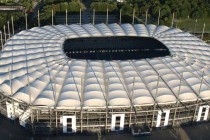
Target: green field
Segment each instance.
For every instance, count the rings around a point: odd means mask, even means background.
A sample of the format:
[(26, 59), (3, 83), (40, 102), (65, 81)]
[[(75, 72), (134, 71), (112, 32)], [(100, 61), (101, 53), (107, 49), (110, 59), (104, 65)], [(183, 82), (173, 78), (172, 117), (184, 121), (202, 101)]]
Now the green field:
[(199, 19), (198, 18), (197, 23), (195, 21), (195, 19), (188, 19), (180, 20), (181, 19), (175, 21), (175, 26), (176, 24), (177, 28), (180, 28), (186, 31), (193, 32), (194, 32), (195, 26), (195, 22), (196, 24), (196, 30), (197, 33), (201, 33), (202, 32), (204, 23), (205, 23), (205, 33), (210, 33), (210, 19)]

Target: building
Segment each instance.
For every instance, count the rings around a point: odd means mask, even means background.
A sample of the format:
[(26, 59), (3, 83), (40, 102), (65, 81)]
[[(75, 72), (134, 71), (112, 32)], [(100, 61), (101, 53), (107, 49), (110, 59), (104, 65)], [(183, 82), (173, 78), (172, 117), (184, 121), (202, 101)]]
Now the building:
[[(123, 24), (119, 25), (115, 23), (107, 25), (106, 24), (62, 25), (38, 27), (22, 31), (10, 38), (6, 43), (0, 55), (0, 81), (1, 113), (12, 119), (19, 118), (20, 124), (25, 127), (29, 127), (36, 133), (55, 132), (68, 133), (81, 132), (95, 130), (115, 131), (128, 129), (134, 124), (142, 124), (146, 123), (153, 127), (177, 126), (181, 123), (204, 121), (209, 120), (210, 79), (210, 71), (209, 67), (210, 59), (210, 46), (196, 37), (179, 29), (163, 26), (136, 24)], [(119, 56), (111, 55), (110, 59), (99, 57), (105, 53), (104, 57), (110, 54), (120, 54)], [(142, 57), (133, 59), (131, 58), (138, 55)]]

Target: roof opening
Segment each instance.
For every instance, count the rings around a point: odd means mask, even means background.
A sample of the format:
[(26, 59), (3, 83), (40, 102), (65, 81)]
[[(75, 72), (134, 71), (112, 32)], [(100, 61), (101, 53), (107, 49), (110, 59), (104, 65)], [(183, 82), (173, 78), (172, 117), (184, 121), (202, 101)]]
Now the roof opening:
[(69, 58), (76, 59), (80, 59), (101, 60), (124, 60), (137, 59), (141, 59), (159, 57), (170, 55), (169, 49), (163, 44), (157, 40), (153, 38), (147, 37), (128, 37), (122, 36), (120, 37), (89, 37), (83, 38), (67, 39), (64, 43), (64, 51)]

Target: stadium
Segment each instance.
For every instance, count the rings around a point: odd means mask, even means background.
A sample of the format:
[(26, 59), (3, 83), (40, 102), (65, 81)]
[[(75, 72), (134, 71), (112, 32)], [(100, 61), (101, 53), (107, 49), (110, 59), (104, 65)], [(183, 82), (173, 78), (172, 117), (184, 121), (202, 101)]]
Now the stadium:
[(35, 133), (70, 133), (92, 131), (111, 131), (128, 130), (134, 125), (139, 125), (148, 124), (151, 128), (162, 127), (174, 127), (181, 124), (204, 121), (208, 121), (209, 117), (210, 81), (210, 46), (198, 38), (189, 33), (176, 28), (171, 28), (166, 26), (162, 26), (137, 24), (102, 24), (93, 25), (89, 24), (77, 25), (79, 24), (36, 27), (22, 31), (13, 36), (5, 43), (0, 55), (0, 83), (1, 113), (13, 120), (18, 120), (21, 125), (32, 130)]

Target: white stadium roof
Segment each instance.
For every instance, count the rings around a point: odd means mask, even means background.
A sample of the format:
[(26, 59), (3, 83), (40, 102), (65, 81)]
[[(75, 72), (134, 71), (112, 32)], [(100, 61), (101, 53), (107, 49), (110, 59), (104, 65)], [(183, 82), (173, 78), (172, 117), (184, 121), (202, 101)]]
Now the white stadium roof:
[[(137, 106), (152, 105), (156, 103), (163, 104), (174, 103), (178, 101), (184, 102), (210, 98), (210, 68), (208, 67), (210, 63), (210, 46), (192, 35), (179, 29), (162, 26), (137, 24), (133, 25), (129, 24), (124, 24), (120, 25), (116, 24), (100, 24), (94, 25), (90, 24), (80, 25), (72, 24), (74, 25), (62, 25), (38, 27), (23, 31), (15, 35), (7, 41), (0, 55), (0, 89), (2, 93), (17, 100), (32, 104), (36, 106), (43, 106), (64, 108), (69, 107), (73, 108), (78, 107), (97, 107), (129, 106), (133, 105)], [(158, 58), (133, 60), (114, 60), (110, 61), (104, 60), (88, 60), (68, 59), (63, 50), (63, 44), (66, 39), (85, 37), (101, 37), (104, 36), (127, 36), (150, 37), (157, 39), (161, 42), (168, 48), (172, 55)]]

